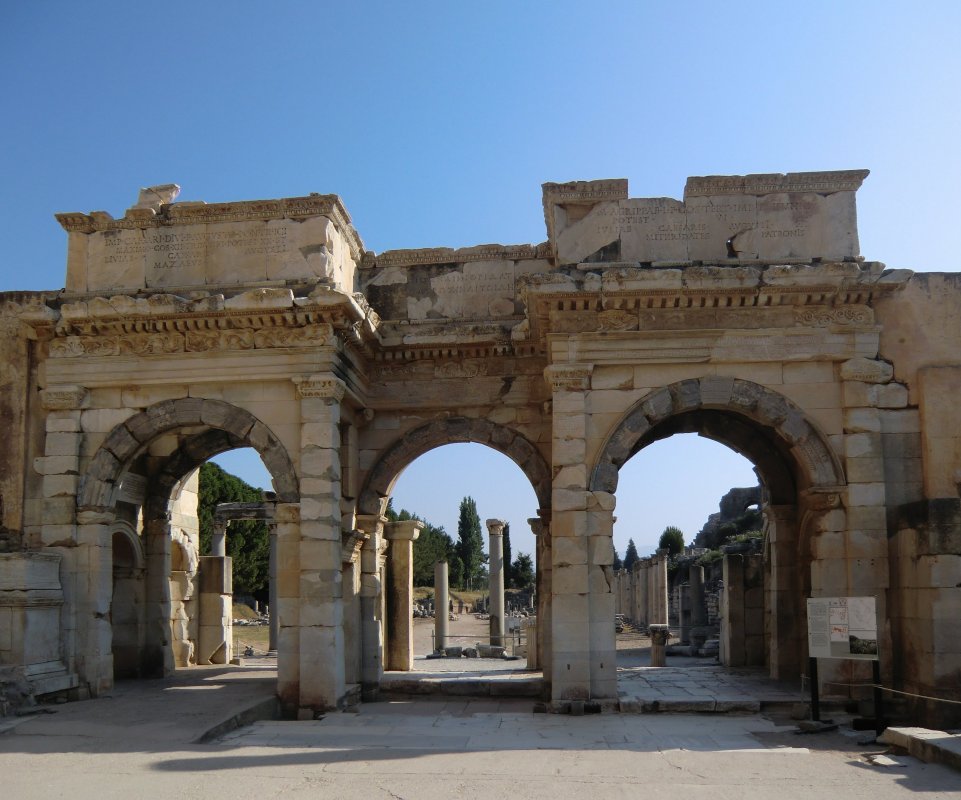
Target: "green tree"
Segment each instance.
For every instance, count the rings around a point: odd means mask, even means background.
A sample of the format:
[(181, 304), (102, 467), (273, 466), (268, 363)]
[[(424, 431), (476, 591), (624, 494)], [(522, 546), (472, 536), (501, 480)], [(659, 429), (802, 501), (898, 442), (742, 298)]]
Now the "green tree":
[(425, 522), (425, 526), (414, 543), (413, 552), (413, 564), (414, 584), (418, 586), (433, 586), (435, 564), (439, 561), (447, 561), (450, 569), (450, 556), (453, 549), (453, 541), (443, 528)]
[(682, 552), (684, 545), (684, 534), (680, 529), (674, 526), (667, 526), (661, 535), (658, 545), (658, 549), (667, 549), (670, 556), (674, 556)]
[[(269, 579), (269, 532), (265, 521), (239, 520), (230, 523), (226, 539), (226, 552), (232, 559), (233, 591), (239, 594), (251, 594), (266, 586)], [(222, 502), (259, 502), (264, 500), (263, 490), (252, 487), (239, 478), (227, 472), (212, 461), (201, 465), (199, 478), (198, 515), (200, 526), (201, 554), (210, 554), (215, 506)]]
[(615, 571), (620, 571), (623, 567), (623, 563), (621, 558), (617, 551), (616, 547), (612, 545), (613, 549), (613, 561), (612, 566)]
[(457, 553), (463, 563), (463, 584), (468, 588), (473, 588), (474, 584), (481, 578), (483, 571), (484, 557), (481, 524), (474, 499), (468, 496), (462, 499), (459, 509)]
[(503, 533), (503, 560), (504, 582), (505, 587), (510, 587), (513, 585), (512, 580), (512, 552), (510, 538), (510, 525), (506, 522)]
[(512, 564), (511, 572), (513, 580), (513, 588), (521, 589), (527, 591), (531, 590), (535, 584), (535, 572), (532, 557), (528, 554), (519, 552), (516, 558)]
[(629, 540), (625, 555), (623, 562), (623, 568), (630, 572), (634, 564), (639, 558), (636, 546), (632, 538)]

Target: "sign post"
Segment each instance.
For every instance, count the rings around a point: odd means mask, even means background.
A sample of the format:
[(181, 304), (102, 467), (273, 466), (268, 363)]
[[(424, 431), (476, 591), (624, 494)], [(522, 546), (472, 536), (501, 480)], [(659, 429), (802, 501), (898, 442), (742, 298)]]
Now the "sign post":
[(876, 731), (879, 736), (883, 729), (882, 696), (880, 689), (880, 679), (876, 601), (874, 597), (825, 597), (807, 599), (808, 637), (810, 663), (812, 702), (812, 719), (819, 721), (819, 699), (817, 682), (817, 658), (865, 660), (872, 661)]

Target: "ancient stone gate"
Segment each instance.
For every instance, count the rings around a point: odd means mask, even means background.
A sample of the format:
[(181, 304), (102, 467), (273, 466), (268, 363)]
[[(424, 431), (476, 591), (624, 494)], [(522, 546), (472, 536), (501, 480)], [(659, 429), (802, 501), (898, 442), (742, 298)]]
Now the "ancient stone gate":
[[(866, 171), (689, 178), (683, 200), (628, 198), (626, 180), (544, 185), (547, 242), (531, 245), (368, 252), (335, 195), (218, 204), (177, 203), (175, 186), (153, 187), (119, 220), (103, 212), (57, 215), (69, 235), (66, 290), (3, 294), (0, 411), (11, 437), (0, 463), (5, 553), (0, 554), (0, 665), (31, 680), (37, 691), (102, 692), (121, 674), (148, 674), (229, 657), (228, 563), (199, 553), (195, 469), (212, 455), (237, 447), (255, 447), (274, 478), (280, 699), (292, 714), (343, 706), (358, 691), (374, 696), (385, 666), (385, 564), (405, 557), (414, 533), (387, 524), (384, 510), (396, 477), (418, 455), (449, 442), (480, 442), (509, 456), (531, 481), (540, 507), (530, 511), (537, 540), (539, 658), (554, 702), (617, 699), (611, 543), (620, 466), (645, 445), (678, 432), (696, 432), (739, 450), (755, 464), (763, 485), (767, 562), (765, 659), (772, 676), (797, 676), (805, 657), (804, 602), (808, 596), (874, 595), (883, 621), (882, 674), (890, 686), (919, 695), (961, 699), (961, 524), (958, 505), (961, 282), (953, 275), (892, 271), (860, 257), (854, 197)], [(949, 717), (943, 705), (918, 699), (918, 716)]]

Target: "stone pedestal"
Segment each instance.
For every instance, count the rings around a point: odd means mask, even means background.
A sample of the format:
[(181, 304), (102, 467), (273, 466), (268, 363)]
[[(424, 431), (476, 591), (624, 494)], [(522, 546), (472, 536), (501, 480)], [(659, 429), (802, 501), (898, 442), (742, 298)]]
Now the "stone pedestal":
[(413, 636), (412, 625), (413, 603), (413, 545), (424, 525), (416, 519), (386, 523), (385, 536), (389, 543), (388, 553), (390, 594), (388, 601), (387, 670), (408, 671), (412, 669), (413, 655)]
[(435, 629), (434, 652), (442, 652), (447, 645), (449, 622), (448, 612), (449, 604), (448, 575), (448, 562), (438, 560), (435, 564), (434, 577), (435, 601)]
[(486, 523), (489, 533), (489, 584), (490, 606), (489, 610), (490, 626), (490, 645), (495, 646), (503, 646), (505, 626), (504, 603), (503, 533), (506, 522), (496, 519), (488, 519)]
[(232, 657), (232, 560), (228, 557), (207, 556), (200, 558), (199, 586), (200, 618), (197, 659), (198, 664), (228, 664)]
[(666, 648), (669, 638), (669, 626), (665, 624), (651, 624), (649, 630), (651, 641), (651, 667), (662, 667), (666, 666)]

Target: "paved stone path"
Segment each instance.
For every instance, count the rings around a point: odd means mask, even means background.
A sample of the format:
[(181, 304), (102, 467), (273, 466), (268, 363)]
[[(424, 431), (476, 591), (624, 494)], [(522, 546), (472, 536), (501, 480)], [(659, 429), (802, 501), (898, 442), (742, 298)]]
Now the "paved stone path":
[(330, 797), (339, 800), (464, 800), (500, 798), (523, 800), (570, 800), (675, 796), (691, 800), (813, 800), (842, 797), (846, 800), (899, 800), (923, 793), (925, 800), (957, 799), (961, 783), (957, 772), (858, 742), (837, 733), (798, 737), (790, 726), (757, 715), (605, 714), (576, 717), (531, 713), (530, 701), (431, 699), (363, 704), (356, 713), (333, 713), (311, 722), (259, 722), (205, 745), (195, 739), (232, 713), (273, 693), (272, 671), (250, 667), (192, 669), (167, 680), (119, 684), (106, 698), (54, 707), (51, 713), (20, 719), (0, 735), (0, 797), (12, 800), (111, 800), (225, 797), (233, 800)]

